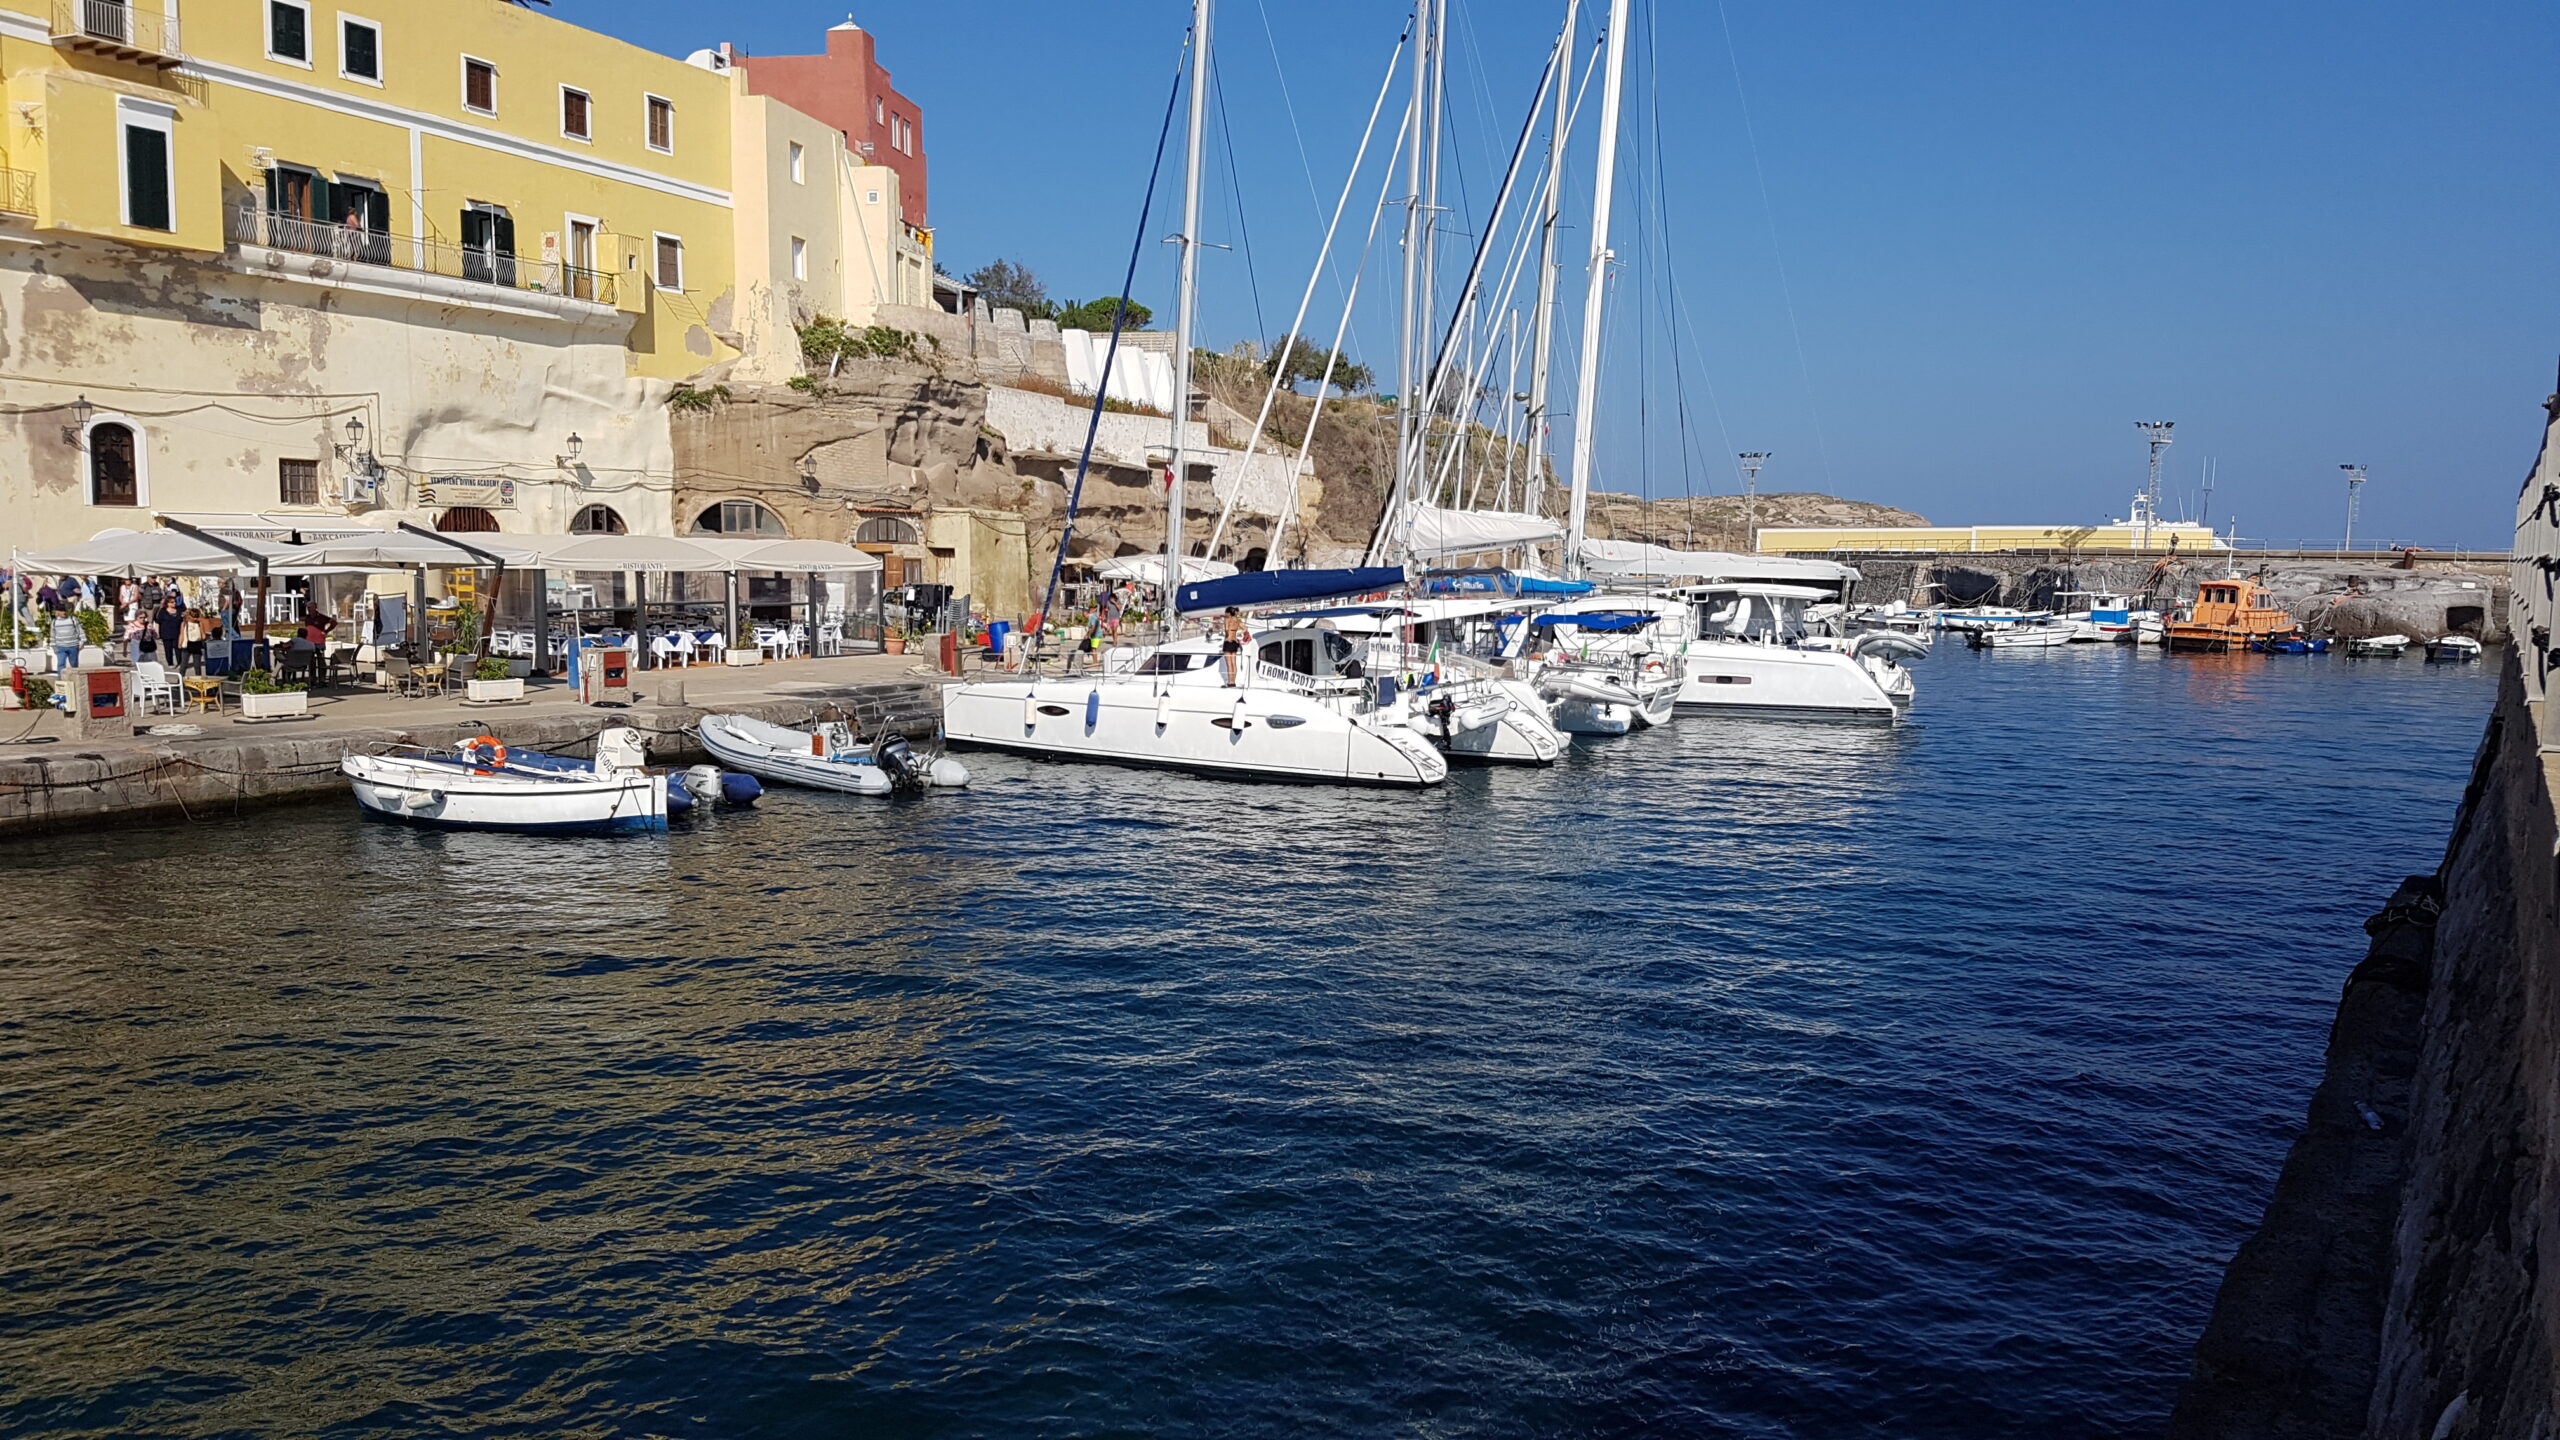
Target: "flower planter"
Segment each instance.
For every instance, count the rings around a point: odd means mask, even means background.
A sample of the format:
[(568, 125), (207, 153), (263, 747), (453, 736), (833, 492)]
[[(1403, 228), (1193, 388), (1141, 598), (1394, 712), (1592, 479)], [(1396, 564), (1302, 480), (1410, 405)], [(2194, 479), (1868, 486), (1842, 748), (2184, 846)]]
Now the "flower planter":
[(750, 645), (729, 648), (724, 655), (723, 664), (730, 666), (752, 666), (760, 663), (762, 659), (761, 653)]
[(283, 691), (271, 693), (244, 693), (239, 696), (243, 718), (255, 720), (307, 715), (308, 694), (303, 691)]
[(466, 682), (466, 699), (472, 702), (491, 703), (522, 701), (525, 694), (525, 682), (521, 677), (493, 680), (473, 679)]
[(892, 633), (883, 638), (884, 653), (895, 655), (904, 655), (907, 649), (907, 641), (904, 636)]

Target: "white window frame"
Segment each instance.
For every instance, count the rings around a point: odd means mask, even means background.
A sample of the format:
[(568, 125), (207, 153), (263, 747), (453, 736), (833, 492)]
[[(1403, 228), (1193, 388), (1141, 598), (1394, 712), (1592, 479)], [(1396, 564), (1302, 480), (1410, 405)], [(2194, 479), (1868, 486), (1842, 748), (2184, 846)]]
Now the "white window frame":
[[(666, 232), (652, 232), (652, 245), (648, 257), (649, 275), (654, 291), (684, 294), (686, 261), (684, 237)], [(676, 247), (677, 271), (677, 282), (673, 287), (662, 283), (659, 261), (662, 241), (673, 241)]]
[(800, 281), (808, 281), (808, 243), (806, 239), (797, 235), (789, 237), (790, 268), (794, 279)]
[[(174, 106), (119, 95), (116, 104), (116, 130), (114, 140), (118, 166), (118, 206), (121, 224), (129, 228), (150, 230), (154, 233), (177, 234), (180, 220), (176, 204), (177, 164)], [(124, 131), (131, 126), (159, 131), (167, 145), (166, 177), (169, 227), (166, 231), (137, 225), (131, 211), (132, 196), (128, 148)]]
[[(670, 97), (644, 92), (643, 102), (642, 131), (644, 147), (654, 153), (670, 155), (675, 153), (676, 106)], [(662, 147), (649, 140), (651, 111), (654, 105), (665, 105), (668, 116), (668, 143)]]
[[(93, 413), (81, 432), (79, 481), (84, 507), (122, 511), (144, 509), (151, 505), (148, 471), (148, 433), (139, 421), (122, 414), (102, 411)], [(122, 425), (129, 429), (134, 437), (135, 486), (136, 500), (133, 506), (101, 506), (95, 499), (92, 465), (91, 436), (98, 427), (111, 424)]]
[(787, 155), (790, 178), (794, 184), (806, 184), (806, 148), (800, 141), (788, 141)]
[[(337, 13), (338, 75), (342, 79), (379, 88), (384, 86), (383, 72), (387, 69), (383, 42), (384, 28), (378, 21), (341, 11)], [(353, 73), (346, 68), (346, 35), (349, 25), (363, 26), (373, 33), (376, 74), (369, 77)]]
[[(316, 36), (313, 30), (310, 0), (266, 0), (259, 13), (262, 30), (262, 53), (271, 61), (307, 70), (314, 70), (312, 53), (316, 48)], [(279, 54), (272, 49), (273, 35), (273, 12), (279, 8), (290, 8), (302, 13), (305, 55), (299, 59)]]
[(885, 101), (882, 97), (874, 96), (875, 124), (886, 124), (887, 113), (885, 109)]
[[(499, 114), (500, 98), (498, 93), (501, 76), (496, 62), (466, 53), (460, 56), (457, 74), (460, 108), (464, 113), (494, 118)], [(475, 64), (486, 66), (491, 73), (490, 106), (484, 110), (471, 105), (469, 99), (469, 68)]]
[[(580, 87), (563, 83), (559, 87), (559, 128), (562, 138), (590, 145), (594, 143), (593, 129), (596, 116), (592, 92)], [(569, 132), (566, 127), (567, 99), (574, 94), (585, 102), (586, 133)]]

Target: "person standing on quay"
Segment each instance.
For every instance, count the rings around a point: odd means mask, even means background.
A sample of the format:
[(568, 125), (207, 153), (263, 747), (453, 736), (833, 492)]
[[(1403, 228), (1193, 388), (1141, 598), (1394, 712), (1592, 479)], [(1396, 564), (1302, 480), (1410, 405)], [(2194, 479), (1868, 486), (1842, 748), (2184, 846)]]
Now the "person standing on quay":
[(219, 614), (223, 641), (240, 639), (238, 624), (243, 597), (235, 578), (226, 576), (222, 582), (219, 594)]
[(57, 664), (57, 673), (65, 674), (78, 667), (81, 650), (87, 639), (86, 631), (69, 602), (60, 600), (55, 607), (50, 636)]
[(187, 616), (178, 591), (171, 589), (164, 592), (160, 608), (152, 618), (156, 628), (161, 662), (173, 671), (183, 670), (184, 635), (187, 625)]

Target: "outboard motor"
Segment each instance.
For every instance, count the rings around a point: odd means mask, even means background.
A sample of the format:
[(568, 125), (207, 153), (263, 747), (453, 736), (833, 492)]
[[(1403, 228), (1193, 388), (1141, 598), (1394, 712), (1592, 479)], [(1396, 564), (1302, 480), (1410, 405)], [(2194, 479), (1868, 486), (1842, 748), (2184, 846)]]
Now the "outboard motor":
[(873, 748), (873, 762), (889, 780), (896, 794), (921, 794), (931, 783), (931, 765), (916, 753), (904, 736), (892, 731), (883, 735)]
[(716, 765), (698, 764), (680, 773), (687, 788), (696, 799), (707, 801), (719, 794), (723, 773)]
[(1452, 697), (1444, 693), (1433, 696), (1426, 704), (1425, 711), (1428, 718), (1440, 726), (1444, 739), (1451, 733), (1456, 704)]

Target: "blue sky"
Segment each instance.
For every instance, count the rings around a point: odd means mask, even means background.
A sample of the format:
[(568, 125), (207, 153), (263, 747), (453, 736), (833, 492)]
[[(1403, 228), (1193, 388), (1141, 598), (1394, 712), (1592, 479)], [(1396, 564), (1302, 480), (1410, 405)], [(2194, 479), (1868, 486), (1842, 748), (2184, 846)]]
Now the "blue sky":
[[(2211, 520), (2281, 544), (2340, 533), (2342, 461), (2370, 466), (2360, 537), (2502, 547), (2560, 354), (2559, 215), (2548, 92), (2560, 67), (2560, 13), (2523, 0), (2428, 6), (2345, 3), (1962, 4), (1637, 0), (1638, 62), (1617, 225), (1621, 269), (1598, 422), (1603, 485), (1659, 495), (1733, 492), (1732, 450), (1773, 451), (1763, 488), (1821, 490), (1905, 506), (1945, 523), (2084, 522), (2120, 514), (2145, 465), (2136, 419), (2178, 421), (2169, 487), (2191, 513), (2200, 461), (2220, 462)], [(1059, 296), (1107, 295), (1119, 276), (1188, 6), (1175, 0), (942, 0), (855, 13), (924, 117), (941, 256), (957, 272), (1000, 254), (1032, 265)], [(1405, 13), (1391, 2), (1222, 0), (1219, 51), (1225, 114), (1206, 230), (1224, 244), (1204, 262), (1204, 343), (1284, 331), (1329, 206)], [(1451, 227), (1473, 232), (1562, 11), (1562, 0), (1453, 0)], [(814, 51), (844, 6), (774, 0), (724, 10), (671, 0), (555, 0), (558, 15), (675, 54), (725, 38), (766, 53)], [(1391, 371), (1391, 251), (1374, 258), (1356, 327), (1362, 358)], [(1170, 300), (1170, 248), (1151, 245), (1137, 298)], [(1565, 290), (1578, 297), (1587, 232), (1577, 218)], [(1442, 264), (1464, 269), (1463, 237)]]

